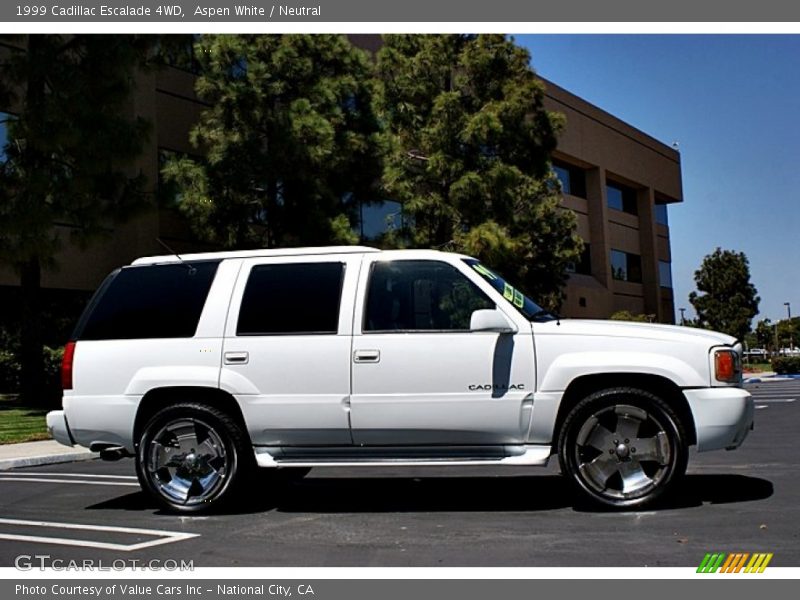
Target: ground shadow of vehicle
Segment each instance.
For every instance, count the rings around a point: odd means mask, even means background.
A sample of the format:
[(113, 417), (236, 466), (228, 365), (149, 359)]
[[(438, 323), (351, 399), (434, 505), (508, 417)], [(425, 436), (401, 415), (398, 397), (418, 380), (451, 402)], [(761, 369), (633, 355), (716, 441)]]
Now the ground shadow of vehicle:
[[(274, 510), (295, 513), (465, 512), (523, 512), (555, 510), (568, 508), (583, 512), (604, 512), (595, 506), (584, 503), (568, 484), (566, 479), (558, 475), (486, 477), (367, 477), (363, 478), (312, 476), (298, 482), (272, 487), (265, 481), (255, 481), (247, 496), (231, 507), (216, 512), (220, 514), (247, 514)], [(766, 499), (773, 494), (773, 484), (767, 480), (744, 475), (727, 474), (723, 475), (688, 475), (671, 496), (646, 510), (665, 510), (686, 508), (710, 504), (740, 503)], [(89, 506), (87, 510), (119, 510), (142, 511), (158, 510), (157, 505), (141, 491)]]

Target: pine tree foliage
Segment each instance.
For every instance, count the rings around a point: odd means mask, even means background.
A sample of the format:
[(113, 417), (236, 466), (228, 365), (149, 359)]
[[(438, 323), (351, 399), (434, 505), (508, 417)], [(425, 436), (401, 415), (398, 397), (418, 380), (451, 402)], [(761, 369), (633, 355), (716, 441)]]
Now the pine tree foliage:
[(208, 104), (190, 138), (204, 159), (174, 158), (162, 170), (167, 180), (176, 185), (180, 196), (180, 206), (201, 238), (231, 248), (290, 246), (358, 242), (353, 230), (359, 201), (368, 201), (379, 175), (378, 124), (372, 110), (372, 65), (367, 54), (351, 45), (343, 35), (203, 35), (195, 46), (201, 72), (196, 87), (199, 98)]
[(551, 308), (559, 304), (568, 264), (577, 260), (583, 245), (576, 233), (574, 213), (561, 207), (560, 188), (549, 163), (564, 119), (544, 108), (544, 86), (532, 70), (528, 52), (503, 35), (389, 35), (378, 54), (379, 113), (387, 129), (385, 136), (387, 152), (382, 181), (388, 197), (402, 202), (406, 226), (383, 241), (389, 245), (443, 248), (479, 257)]

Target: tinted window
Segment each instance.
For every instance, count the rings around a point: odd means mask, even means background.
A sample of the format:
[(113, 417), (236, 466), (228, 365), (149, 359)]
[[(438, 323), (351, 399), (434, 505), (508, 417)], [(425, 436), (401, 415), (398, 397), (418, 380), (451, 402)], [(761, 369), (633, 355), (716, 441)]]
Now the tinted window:
[(615, 183), (607, 183), (606, 189), (608, 206), (613, 209), (636, 215), (638, 214), (637, 203), (637, 195), (635, 190)]
[(577, 262), (568, 264), (567, 268), (567, 272), (585, 275), (591, 275), (591, 247), (589, 243), (584, 243), (584, 248)]
[(655, 219), (657, 223), (668, 226), (668, 212), (667, 205), (662, 203), (655, 203)]
[(338, 320), (344, 265), (340, 263), (304, 263), (296, 264), (258, 265), (252, 268), (243, 296), (237, 328), (237, 335), (304, 334), (335, 334), (338, 329)]
[(207, 261), (188, 264), (150, 265), (124, 268), (106, 280), (76, 329), (74, 338), (87, 340), (120, 339), (171, 338), (191, 337), (195, 334), (199, 319), (218, 266), (218, 261)]
[(563, 193), (583, 198), (586, 198), (585, 172), (581, 169), (564, 163), (553, 162), (553, 171), (561, 183)]
[(642, 283), (642, 269), (641, 256), (617, 250), (611, 250), (611, 258), (612, 276), (614, 279), (638, 283)]
[(0, 165), (6, 161), (6, 146), (8, 143), (8, 122), (11, 117), (8, 113), (0, 112)]
[(673, 287), (672, 283), (671, 270), (671, 263), (667, 261), (659, 260), (659, 280), (660, 286), (669, 288)]
[(472, 312), (479, 309), (494, 309), (494, 303), (470, 281), (454, 267), (446, 263), (435, 261), (411, 261), (376, 262), (373, 266), (369, 286), (364, 327), (364, 331), (469, 331)]

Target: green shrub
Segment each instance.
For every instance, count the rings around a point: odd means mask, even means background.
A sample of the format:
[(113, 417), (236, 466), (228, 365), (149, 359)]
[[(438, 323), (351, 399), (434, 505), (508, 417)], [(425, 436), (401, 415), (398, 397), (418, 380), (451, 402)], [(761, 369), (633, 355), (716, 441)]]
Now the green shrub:
[[(9, 334), (4, 330), (0, 330), (0, 394), (15, 393), (19, 392), (21, 368), (19, 357), (19, 342), (17, 337)], [(44, 346), (44, 371), (42, 375), (44, 383), (44, 391), (49, 396), (60, 396), (60, 368), (63, 355), (63, 348), (53, 348)]]
[(622, 310), (614, 313), (608, 318), (611, 320), (640, 322), (654, 322), (655, 319), (655, 315), (647, 314), (635, 314), (627, 310)]
[(773, 358), (771, 362), (774, 371), (779, 374), (800, 374), (800, 355), (796, 356), (782, 356)]
[(21, 367), (17, 358), (16, 354), (4, 348), (0, 348), (0, 394), (5, 393), (12, 393), (17, 392), (19, 388), (20, 374)]

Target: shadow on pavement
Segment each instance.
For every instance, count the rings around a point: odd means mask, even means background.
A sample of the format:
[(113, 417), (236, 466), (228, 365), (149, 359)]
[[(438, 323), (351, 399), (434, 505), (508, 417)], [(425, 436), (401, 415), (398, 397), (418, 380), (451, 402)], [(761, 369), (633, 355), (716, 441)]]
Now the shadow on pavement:
[[(309, 477), (301, 481), (276, 487), (257, 480), (244, 498), (233, 506), (217, 512), (221, 514), (248, 514), (273, 510), (291, 513), (466, 512), (543, 511), (570, 508), (582, 512), (607, 512), (584, 502), (560, 475), (484, 477), (360, 478)], [(666, 510), (696, 507), (705, 504), (726, 504), (762, 500), (773, 495), (773, 484), (764, 479), (742, 475), (727, 474), (723, 475), (687, 475), (672, 496), (645, 510)], [(156, 504), (142, 492), (136, 492), (89, 506), (87, 510), (161, 511)]]

